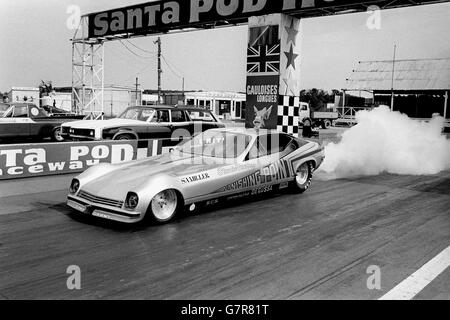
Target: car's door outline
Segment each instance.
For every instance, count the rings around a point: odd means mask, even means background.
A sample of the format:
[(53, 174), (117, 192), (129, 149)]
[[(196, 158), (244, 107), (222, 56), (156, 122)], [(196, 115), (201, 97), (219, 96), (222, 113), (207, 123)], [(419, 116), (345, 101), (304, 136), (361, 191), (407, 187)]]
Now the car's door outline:
[[(154, 109), (155, 111), (153, 115), (147, 119), (146, 124), (146, 133), (144, 138), (149, 139), (147, 138), (169, 139), (170, 139), (171, 134), (170, 123), (170, 113), (168, 109)], [(168, 122), (160, 122), (158, 118), (159, 116), (159, 112), (163, 112), (161, 111), (167, 111), (168, 113)], [(155, 132), (155, 128), (159, 128), (163, 130), (158, 130), (158, 132)], [(169, 128), (169, 130), (164, 130), (165, 128)]]
[(13, 136), (29, 136), (30, 128), (30, 124), (35, 122), (29, 117), (29, 109), (28, 105), (26, 106), (20, 106), (20, 108), (26, 108), (26, 116), (24, 117), (16, 117), (16, 110), (17, 106), (14, 105), (13, 108), (11, 116), (12, 121), (11, 122), (12, 126), (10, 131), (10, 135)]
[[(193, 130), (193, 123), (187, 114), (188, 113), (184, 110), (176, 109), (171, 109), (169, 113), (171, 128), (170, 126), (171, 132), (171, 137), (172, 141), (177, 142), (181, 142), (180, 138), (181, 139), (189, 138), (192, 136)], [(175, 122), (173, 119), (173, 111), (177, 111), (182, 113), (183, 114), (186, 121), (180, 121)], [(190, 128), (192, 125), (192, 129)]]

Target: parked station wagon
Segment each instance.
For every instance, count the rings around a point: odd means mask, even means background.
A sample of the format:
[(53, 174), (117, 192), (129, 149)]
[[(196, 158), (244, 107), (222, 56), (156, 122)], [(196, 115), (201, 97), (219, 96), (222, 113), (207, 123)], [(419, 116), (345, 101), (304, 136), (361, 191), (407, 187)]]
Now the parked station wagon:
[(195, 133), (214, 128), (221, 128), (225, 126), (220, 121), (216, 115), (209, 110), (204, 108), (189, 106), (176, 106), (158, 105), (156, 106), (136, 106), (127, 108), (119, 117), (107, 120), (86, 120), (67, 123), (62, 125), (62, 134), (64, 138), (75, 140), (122, 140), (145, 139), (163, 139), (163, 145), (171, 145), (175, 144), (186, 137), (191, 137)]

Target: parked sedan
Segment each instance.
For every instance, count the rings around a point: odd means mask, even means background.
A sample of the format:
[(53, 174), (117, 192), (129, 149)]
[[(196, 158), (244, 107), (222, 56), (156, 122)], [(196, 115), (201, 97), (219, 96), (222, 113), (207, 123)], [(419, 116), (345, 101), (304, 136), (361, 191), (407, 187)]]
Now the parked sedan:
[(129, 107), (117, 118), (106, 120), (86, 120), (68, 123), (62, 125), (62, 131), (63, 137), (76, 140), (102, 140), (106, 139), (119, 140), (144, 139), (164, 139), (163, 145), (172, 145), (177, 143), (185, 137), (190, 137), (195, 133), (201, 132), (213, 128), (220, 128), (225, 126), (210, 110), (202, 108), (185, 106), (181, 107), (175, 106), (160, 106), (141, 106)]
[(7, 140), (14, 140), (39, 139), (50, 138), (55, 141), (62, 141), (63, 139), (60, 133), (60, 125), (69, 121), (73, 121), (85, 117), (68, 113), (55, 116), (48, 114), (44, 109), (40, 108), (33, 104), (25, 103), (9, 103), (0, 105), (0, 139)]
[(178, 146), (170, 153), (163, 155), (121, 164), (100, 164), (90, 168), (72, 180), (69, 191), (67, 205), (80, 213), (128, 223), (141, 221), (146, 215), (161, 223), (167, 222), (173, 219), (175, 215), (187, 207), (192, 211), (198, 206), (215, 204), (221, 202), (286, 188), (301, 194), (309, 188), (314, 170), (319, 167), (324, 158), (323, 147), (317, 143), (274, 131), (258, 130), (247, 130), (243, 128), (226, 129), (211, 129)]

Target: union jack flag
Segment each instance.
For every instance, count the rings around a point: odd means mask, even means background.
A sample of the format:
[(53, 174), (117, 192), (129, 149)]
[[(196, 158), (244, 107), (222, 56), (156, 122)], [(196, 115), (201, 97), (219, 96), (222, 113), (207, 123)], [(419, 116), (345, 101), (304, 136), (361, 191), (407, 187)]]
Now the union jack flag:
[(270, 45), (252, 46), (248, 47), (247, 54), (247, 73), (255, 75), (261, 73), (269, 75), (272, 74), (278, 74), (280, 67), (280, 44), (276, 44), (274, 45)]

